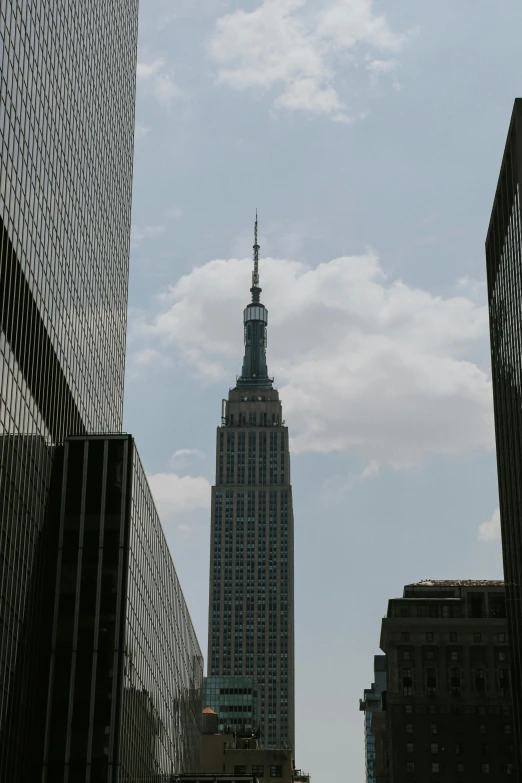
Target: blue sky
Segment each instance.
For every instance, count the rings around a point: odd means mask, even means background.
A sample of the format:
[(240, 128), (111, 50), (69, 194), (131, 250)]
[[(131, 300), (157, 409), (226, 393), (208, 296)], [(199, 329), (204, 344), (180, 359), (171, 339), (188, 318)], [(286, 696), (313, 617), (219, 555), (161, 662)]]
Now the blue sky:
[(206, 651), (209, 532), (209, 488), (214, 479), (215, 429), (220, 420), (221, 401), (240, 370), (242, 355), (242, 309), (248, 298), (255, 207), (259, 208), (263, 300), (269, 310), (268, 365), (279, 387), (291, 436), (296, 548), (296, 618), (297, 764), (311, 772), (316, 783), (333, 779), (341, 767), (353, 783), (364, 780), (363, 723), (357, 701), (369, 684), (388, 598), (400, 595), (404, 584), (424, 578), (500, 578), (501, 571), (483, 244), (513, 101), (521, 93), (519, 59), (522, 6), (516, 1), (446, 0), (438, 2), (347, 0), (149, 0), (141, 3), (137, 101), (125, 427), (136, 436), (202, 647)]

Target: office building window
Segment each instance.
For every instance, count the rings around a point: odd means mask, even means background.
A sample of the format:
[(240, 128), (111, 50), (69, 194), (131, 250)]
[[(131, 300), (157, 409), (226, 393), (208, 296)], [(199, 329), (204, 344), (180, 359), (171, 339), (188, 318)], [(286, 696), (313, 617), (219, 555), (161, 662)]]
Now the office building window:
[(435, 696), (437, 692), (437, 673), (435, 668), (426, 668), (426, 688), (428, 696)]
[(461, 684), (460, 669), (456, 668), (450, 668), (450, 684), (451, 694), (454, 696), (459, 696), (461, 693)]

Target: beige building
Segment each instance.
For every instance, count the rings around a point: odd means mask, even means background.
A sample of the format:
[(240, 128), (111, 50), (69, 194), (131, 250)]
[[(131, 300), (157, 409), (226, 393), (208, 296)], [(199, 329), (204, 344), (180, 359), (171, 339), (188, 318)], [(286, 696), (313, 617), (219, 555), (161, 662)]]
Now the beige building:
[(260, 748), (257, 738), (243, 738), (228, 734), (203, 734), (202, 739), (202, 773), (223, 773), (239, 775), (251, 775), (256, 777), (260, 783), (292, 783), (294, 776), (292, 753), (290, 749), (266, 749)]

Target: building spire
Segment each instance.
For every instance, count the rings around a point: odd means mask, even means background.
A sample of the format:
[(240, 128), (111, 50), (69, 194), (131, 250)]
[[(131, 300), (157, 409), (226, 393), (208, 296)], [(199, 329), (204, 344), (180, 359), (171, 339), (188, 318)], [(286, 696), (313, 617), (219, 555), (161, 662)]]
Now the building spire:
[(252, 287), (259, 287), (259, 249), (260, 247), (258, 243), (258, 222), (257, 207), (256, 210), (255, 228), (254, 235), (254, 243), (253, 247), (254, 251), (254, 268), (252, 276)]
[(237, 387), (263, 389), (272, 388), (272, 380), (268, 375), (266, 363), (266, 333), (268, 317), (267, 309), (260, 301), (261, 289), (259, 285), (259, 251), (260, 247), (258, 243), (258, 217), (256, 208), (256, 216), (254, 230), (254, 252), (253, 256), (254, 264), (252, 275), (252, 285), (251, 289), (252, 299), (245, 309), (243, 318), (244, 327), (245, 354), (243, 363), (242, 374), (237, 379)]
[(259, 251), (260, 247), (258, 243), (258, 222), (257, 207), (256, 210), (256, 215), (254, 231), (254, 243), (253, 248), (254, 252), (253, 256), (254, 264), (252, 275), (252, 285), (251, 289), (253, 303), (259, 303), (260, 299), (261, 288), (259, 286)]

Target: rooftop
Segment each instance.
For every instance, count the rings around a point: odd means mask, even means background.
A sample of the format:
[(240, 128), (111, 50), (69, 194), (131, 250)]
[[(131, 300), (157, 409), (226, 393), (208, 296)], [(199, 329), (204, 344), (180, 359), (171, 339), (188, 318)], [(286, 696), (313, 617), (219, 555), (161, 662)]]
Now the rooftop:
[(504, 580), (420, 580), (422, 581), (407, 584), (405, 587), (410, 587), (423, 586), (460, 587), (481, 586), (485, 587), (504, 586)]

